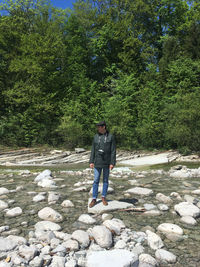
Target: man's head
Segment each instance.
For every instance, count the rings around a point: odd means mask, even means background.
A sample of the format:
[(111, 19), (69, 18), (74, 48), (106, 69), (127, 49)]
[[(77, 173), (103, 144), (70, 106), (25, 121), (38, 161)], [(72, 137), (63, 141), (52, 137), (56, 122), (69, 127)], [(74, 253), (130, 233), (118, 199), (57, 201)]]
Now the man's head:
[(101, 134), (107, 133), (106, 132), (106, 122), (104, 121), (100, 121), (100, 122), (96, 124), (98, 132)]

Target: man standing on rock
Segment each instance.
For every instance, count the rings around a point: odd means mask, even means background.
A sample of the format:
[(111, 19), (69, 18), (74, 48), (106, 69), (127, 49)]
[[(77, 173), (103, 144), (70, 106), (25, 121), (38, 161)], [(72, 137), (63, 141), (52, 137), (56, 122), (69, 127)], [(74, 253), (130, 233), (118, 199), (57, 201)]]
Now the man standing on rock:
[(114, 167), (116, 163), (116, 145), (114, 136), (107, 131), (105, 121), (102, 121), (96, 124), (98, 133), (95, 135), (93, 140), (90, 159), (89, 164), (90, 162), (90, 168), (94, 168), (94, 173), (93, 194), (93, 198), (89, 206), (91, 208), (96, 204), (96, 200), (98, 195), (98, 189), (101, 173), (103, 169), (103, 180), (102, 201), (104, 206), (108, 205), (106, 198), (108, 187), (108, 183), (109, 173)]

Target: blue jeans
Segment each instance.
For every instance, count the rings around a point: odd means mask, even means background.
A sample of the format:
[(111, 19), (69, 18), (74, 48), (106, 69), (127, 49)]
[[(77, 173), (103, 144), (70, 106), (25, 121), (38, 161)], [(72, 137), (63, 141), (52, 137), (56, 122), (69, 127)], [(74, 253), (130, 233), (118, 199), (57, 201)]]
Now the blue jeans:
[(106, 197), (108, 188), (108, 184), (109, 172), (110, 172), (109, 167), (100, 168), (96, 167), (98, 168), (94, 168), (94, 175), (93, 192), (93, 199), (96, 199), (98, 195), (98, 189), (101, 173), (103, 168), (103, 184), (102, 197)]

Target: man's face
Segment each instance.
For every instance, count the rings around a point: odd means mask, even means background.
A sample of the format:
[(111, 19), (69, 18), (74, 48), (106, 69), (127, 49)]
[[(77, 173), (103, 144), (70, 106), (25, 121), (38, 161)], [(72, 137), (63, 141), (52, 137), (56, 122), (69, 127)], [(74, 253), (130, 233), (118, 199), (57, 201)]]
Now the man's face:
[(105, 125), (103, 126), (97, 126), (97, 129), (100, 134), (104, 134), (106, 132)]

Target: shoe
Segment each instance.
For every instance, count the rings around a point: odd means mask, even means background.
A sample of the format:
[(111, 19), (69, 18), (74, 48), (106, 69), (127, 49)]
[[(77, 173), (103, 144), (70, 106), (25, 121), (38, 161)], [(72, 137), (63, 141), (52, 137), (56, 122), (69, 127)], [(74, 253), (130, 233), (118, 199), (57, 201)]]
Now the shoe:
[(92, 200), (89, 205), (89, 208), (92, 208), (96, 203), (96, 199), (92, 199)]
[(105, 198), (106, 197), (102, 197), (102, 201), (103, 205), (107, 206), (108, 204), (108, 203)]

